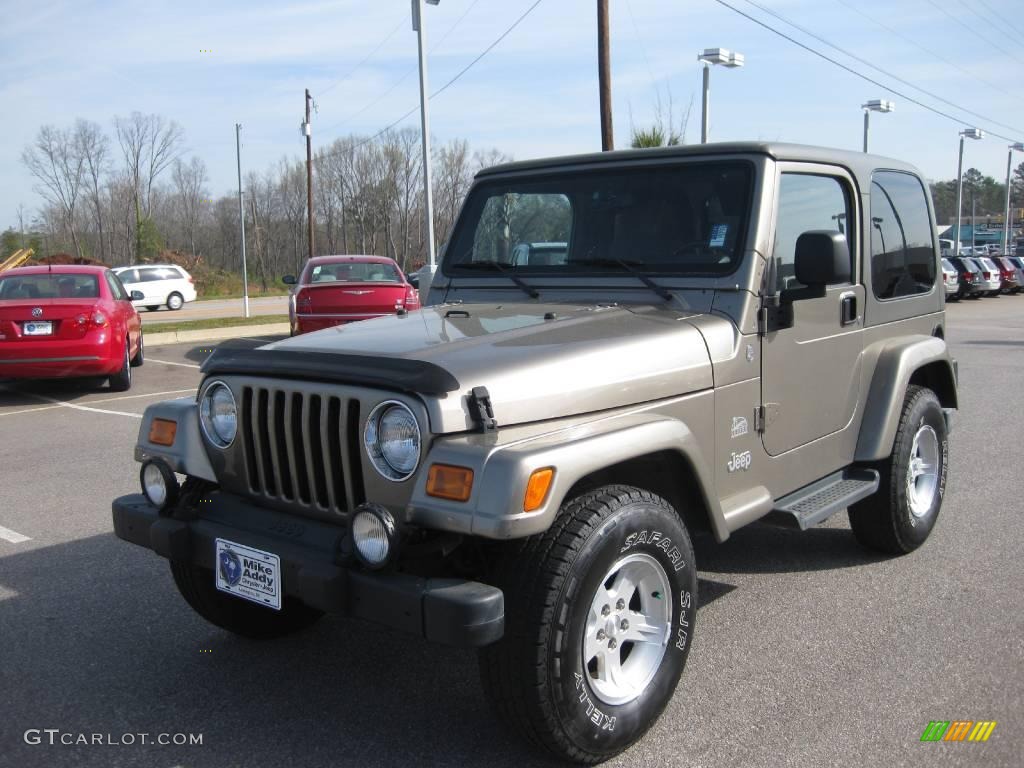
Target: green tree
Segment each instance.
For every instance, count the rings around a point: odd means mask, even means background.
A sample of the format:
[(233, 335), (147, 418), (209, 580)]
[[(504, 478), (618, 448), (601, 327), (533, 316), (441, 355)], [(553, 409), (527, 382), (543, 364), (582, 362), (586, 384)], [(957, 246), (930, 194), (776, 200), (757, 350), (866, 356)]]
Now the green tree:
[(152, 218), (147, 217), (140, 220), (137, 235), (137, 241), (139, 249), (138, 257), (142, 260), (150, 260), (158, 257), (161, 252), (164, 248), (164, 241)]

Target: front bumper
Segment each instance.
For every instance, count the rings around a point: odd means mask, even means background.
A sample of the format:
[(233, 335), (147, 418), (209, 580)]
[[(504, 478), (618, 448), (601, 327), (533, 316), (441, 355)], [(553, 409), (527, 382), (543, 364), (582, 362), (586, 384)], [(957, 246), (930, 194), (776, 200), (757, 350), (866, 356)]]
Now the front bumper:
[(220, 538), (279, 555), (283, 593), (326, 612), (369, 620), (447, 645), (473, 648), (490, 644), (502, 638), (504, 627), (504, 597), (500, 589), (481, 583), (449, 578), (425, 578), (397, 572), (372, 572), (337, 564), (346, 531), (343, 527), (260, 508), (229, 494), (213, 493), (200, 504), (200, 516), (188, 521), (162, 515), (140, 493), (121, 497), (112, 502), (113, 528), (118, 538), (147, 548), (168, 559), (188, 562), (209, 569), (213, 580), (215, 539)]

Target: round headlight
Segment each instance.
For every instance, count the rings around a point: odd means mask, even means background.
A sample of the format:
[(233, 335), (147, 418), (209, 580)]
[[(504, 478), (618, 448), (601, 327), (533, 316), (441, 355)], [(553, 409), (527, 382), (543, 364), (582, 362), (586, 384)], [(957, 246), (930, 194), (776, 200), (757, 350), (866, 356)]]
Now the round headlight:
[(364, 444), (368, 455), (377, 471), (385, 477), (394, 481), (403, 481), (415, 472), (420, 459), (421, 437), (418, 423), (412, 411), (405, 405), (396, 401), (388, 401), (378, 405), (370, 414), (364, 430)]
[(144, 494), (150, 503), (162, 511), (176, 504), (179, 488), (177, 480), (169, 466), (164, 461), (157, 459), (150, 459), (143, 463), (140, 473), (140, 482)]
[(207, 438), (218, 447), (225, 448), (231, 444), (237, 432), (237, 409), (234, 397), (229, 387), (222, 382), (215, 382), (207, 388), (200, 404), (200, 421)]
[(374, 569), (383, 567), (396, 558), (398, 546), (397, 529), (393, 518), (387, 510), (377, 505), (367, 504), (358, 509), (352, 520), (351, 533), (357, 556), (364, 565)]

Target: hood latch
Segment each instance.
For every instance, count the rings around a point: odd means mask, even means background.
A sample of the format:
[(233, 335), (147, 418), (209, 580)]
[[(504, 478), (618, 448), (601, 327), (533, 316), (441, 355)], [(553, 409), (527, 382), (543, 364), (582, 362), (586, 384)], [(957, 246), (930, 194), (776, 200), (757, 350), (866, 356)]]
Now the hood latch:
[(483, 386), (477, 386), (472, 389), (467, 399), (471, 417), (483, 432), (497, 429), (498, 424), (495, 418), (492, 404), (488, 390)]

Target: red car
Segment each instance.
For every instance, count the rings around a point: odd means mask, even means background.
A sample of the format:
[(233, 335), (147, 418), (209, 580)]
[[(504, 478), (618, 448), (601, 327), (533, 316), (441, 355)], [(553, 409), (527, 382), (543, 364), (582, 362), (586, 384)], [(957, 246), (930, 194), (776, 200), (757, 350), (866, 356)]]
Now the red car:
[(393, 259), (376, 256), (321, 256), (310, 258), (298, 279), (291, 275), (284, 276), (283, 283), (296, 286), (290, 298), (289, 308), (292, 336), (347, 323), (418, 309), (420, 305), (418, 290), (409, 283), (406, 277)]
[(129, 295), (115, 275), (107, 267), (57, 265), (16, 268), (0, 273), (0, 378), (29, 379), (75, 377), (107, 377), (112, 390), (121, 391), (129, 389), (132, 382), (132, 368), (142, 365), (144, 356), (141, 321)]

